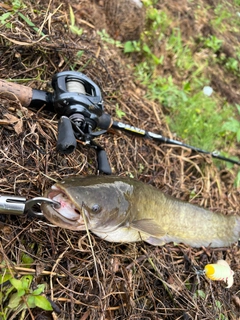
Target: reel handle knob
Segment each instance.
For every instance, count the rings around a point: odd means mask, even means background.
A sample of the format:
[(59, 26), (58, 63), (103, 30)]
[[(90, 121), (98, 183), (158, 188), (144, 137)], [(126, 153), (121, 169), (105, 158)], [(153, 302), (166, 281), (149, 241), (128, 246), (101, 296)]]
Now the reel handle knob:
[(97, 148), (97, 156), (98, 170), (102, 173), (109, 175), (111, 174), (111, 169), (107, 158), (107, 154), (106, 154), (105, 150), (101, 149), (102, 148)]
[(75, 150), (77, 143), (72, 126), (72, 124), (69, 118), (65, 116), (61, 116), (58, 123), (58, 132), (57, 147), (57, 151), (62, 154), (69, 154), (73, 152)]

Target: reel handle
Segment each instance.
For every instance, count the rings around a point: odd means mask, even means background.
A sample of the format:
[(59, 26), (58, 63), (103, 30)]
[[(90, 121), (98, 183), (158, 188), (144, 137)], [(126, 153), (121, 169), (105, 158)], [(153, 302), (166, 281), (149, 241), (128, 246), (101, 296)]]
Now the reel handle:
[(59, 119), (58, 126), (58, 131), (57, 146), (56, 148), (59, 153), (64, 154), (71, 154), (75, 149), (77, 145), (76, 137), (75, 137), (71, 122), (69, 118), (65, 116), (63, 116)]
[(107, 155), (105, 150), (99, 147), (96, 151), (97, 152), (97, 156), (98, 170), (102, 173), (109, 175), (111, 175), (111, 169), (108, 160)]

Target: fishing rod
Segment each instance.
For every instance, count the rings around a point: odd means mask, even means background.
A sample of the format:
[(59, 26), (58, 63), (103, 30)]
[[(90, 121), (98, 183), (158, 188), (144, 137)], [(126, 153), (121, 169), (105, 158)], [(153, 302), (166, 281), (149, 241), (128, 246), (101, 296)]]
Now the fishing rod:
[(45, 105), (45, 109), (56, 113), (59, 119), (58, 126), (57, 151), (63, 154), (69, 154), (73, 152), (77, 145), (77, 140), (87, 146), (94, 148), (97, 154), (98, 170), (106, 174), (111, 174), (111, 170), (105, 150), (93, 140), (103, 134), (107, 133), (110, 128), (133, 134), (139, 137), (187, 148), (193, 151), (200, 153), (207, 154), (214, 158), (240, 165), (240, 161), (222, 156), (215, 152), (206, 151), (201, 149), (167, 137), (126, 124), (113, 120), (111, 116), (104, 112), (104, 104), (100, 88), (92, 80), (82, 73), (73, 71), (65, 71), (53, 75), (52, 82), (53, 92), (48, 92), (5, 81), (0, 79), (0, 93), (2, 97), (12, 99), (18, 98), (22, 105), (28, 108), (41, 108)]

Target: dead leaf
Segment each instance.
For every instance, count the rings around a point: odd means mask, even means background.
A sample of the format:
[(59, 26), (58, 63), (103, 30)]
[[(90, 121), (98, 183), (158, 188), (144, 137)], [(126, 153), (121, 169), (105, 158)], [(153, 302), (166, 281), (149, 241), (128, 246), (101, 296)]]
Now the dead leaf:
[(23, 123), (22, 118), (19, 118), (9, 113), (5, 113), (4, 116), (5, 118), (6, 116), (7, 120), (0, 120), (0, 124), (9, 125), (13, 125), (13, 127), (16, 133), (19, 134), (23, 131)]
[(11, 10), (11, 6), (10, 6), (6, 4), (1, 2), (0, 4), (0, 8), (1, 7), (7, 10)]
[(0, 120), (0, 125), (6, 126), (12, 124), (9, 120), (1, 119)]
[(5, 119), (6, 117), (7, 119), (8, 120), (2, 119), (0, 121), (8, 125), (15, 123), (19, 121), (19, 118), (9, 113), (5, 113), (4, 115)]
[(23, 129), (23, 122), (21, 118), (19, 120), (13, 127), (16, 133), (18, 134), (22, 133)]

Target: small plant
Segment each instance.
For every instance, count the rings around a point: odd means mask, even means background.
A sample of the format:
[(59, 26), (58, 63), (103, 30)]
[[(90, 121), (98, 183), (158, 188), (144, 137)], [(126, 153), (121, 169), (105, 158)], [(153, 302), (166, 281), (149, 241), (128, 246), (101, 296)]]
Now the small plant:
[(152, 6), (156, 1), (149, 0), (151, 1), (145, 1), (144, 4), (147, 9), (147, 19), (148, 29), (142, 35), (139, 41), (129, 41), (124, 44), (124, 53), (139, 53), (143, 56), (146, 57), (147, 63), (150, 69), (154, 68), (159, 65), (163, 64), (164, 59), (163, 55), (158, 56), (154, 51), (155, 45), (161, 41), (164, 36), (164, 33), (168, 28), (171, 22), (171, 21), (165, 12), (158, 10)]
[(10, 23), (10, 19), (21, 9), (26, 8), (26, 7), (21, 0), (13, 0), (11, 4), (11, 10), (0, 15), (0, 24), (5, 25), (5, 27), (10, 28), (12, 27), (12, 23)]
[(69, 10), (70, 20), (70, 24), (69, 28), (72, 33), (77, 35), (80, 36), (82, 35), (83, 31), (83, 29), (76, 26), (75, 23), (75, 16), (72, 8), (69, 4)]
[(215, 305), (219, 313), (218, 320), (228, 320), (228, 316), (227, 318), (222, 312), (221, 314), (222, 306), (222, 305), (220, 301), (219, 300), (215, 300)]
[[(240, 142), (240, 124), (239, 120), (236, 119), (232, 117), (230, 117), (228, 121), (226, 121), (223, 125), (223, 130), (229, 131), (228, 132), (233, 134), (233, 138), (236, 138), (237, 142)], [(238, 112), (240, 116), (240, 105), (237, 104), (236, 107), (238, 111)]]
[[(147, 18), (151, 21), (150, 34), (152, 31), (157, 32), (158, 36), (167, 30), (169, 26), (171, 23), (171, 21), (167, 15), (164, 11), (160, 11), (150, 6), (149, 7), (147, 11)], [(160, 34), (159, 31), (159, 30), (161, 30)]]
[(123, 44), (119, 41), (118, 40), (114, 40), (106, 31), (104, 28), (103, 30), (99, 31), (97, 31), (98, 35), (100, 36), (102, 41), (106, 42), (106, 43), (114, 45), (119, 48), (123, 48)]
[(144, 56), (145, 56), (155, 65), (157, 65), (162, 64), (163, 60), (163, 56), (159, 57), (153, 54), (149, 46), (145, 43), (141, 44), (140, 41), (127, 41), (124, 45), (124, 53), (142, 52)]
[(5, 25), (5, 27), (10, 28), (11, 28), (11, 23), (8, 22), (9, 18), (11, 18), (12, 14), (11, 12), (7, 12), (3, 14), (0, 16), (0, 24)]
[(239, 170), (235, 179), (234, 183), (237, 189), (238, 188), (240, 187), (240, 170)]
[(116, 104), (116, 115), (120, 120), (124, 115), (125, 117), (125, 112), (124, 112), (120, 109), (118, 104)]
[(206, 297), (206, 293), (204, 291), (200, 290), (196, 290), (196, 292), (194, 294), (194, 298), (198, 298), (205, 299)]
[(37, 307), (41, 308), (45, 310), (52, 310), (51, 304), (50, 303), (47, 299), (47, 298), (41, 295), (44, 292), (45, 286), (44, 284), (39, 284), (35, 290), (31, 289), (32, 279), (33, 281), (33, 276), (29, 275), (27, 276), (23, 276), (19, 279), (11, 278), (9, 281), (16, 291), (16, 292), (12, 294), (9, 300), (8, 307), (9, 309), (16, 310), (17, 308), (22, 310), (26, 308), (33, 308)]
[(239, 61), (235, 59), (236, 58), (229, 57), (226, 62), (225, 65), (227, 69), (228, 70), (232, 72), (237, 75), (239, 75), (240, 69), (239, 65)]
[(178, 69), (188, 71), (196, 67), (196, 63), (194, 62), (190, 48), (185, 44), (186, 45), (183, 44), (182, 39), (181, 32), (179, 28), (175, 28), (172, 33), (171, 35), (166, 42), (166, 50), (174, 53), (175, 64)]
[(218, 4), (214, 10), (215, 15), (216, 13), (216, 18), (212, 20), (211, 24), (212, 24), (214, 28), (217, 28), (224, 31), (226, 27), (227, 24), (223, 22), (231, 20), (232, 16), (231, 12), (226, 8), (222, 5), (224, 4), (219, 4), (219, 6)]
[(218, 51), (221, 48), (223, 41), (217, 38), (216, 36), (212, 35), (211, 36), (207, 37), (209, 38), (203, 39), (204, 45), (208, 48), (212, 49), (214, 53)]
[[(15, 278), (12, 270), (8, 270), (8, 269), (4, 260), (1, 264), (0, 287), (1, 285), (0, 298), (0, 320), (6, 320), (10, 318), (13, 314), (16, 315), (22, 312), (24, 313), (27, 309), (38, 307), (44, 310), (51, 311), (52, 307), (50, 303), (46, 297), (42, 295), (45, 289), (45, 284), (39, 284), (33, 289), (33, 275), (26, 275), (22, 276), (18, 279)], [(22, 262), (25, 268), (29, 267), (33, 261), (31, 257), (30, 257), (25, 254), (22, 258)]]
[(12, 3), (12, 7), (14, 11), (20, 10), (21, 9), (26, 8), (26, 6), (23, 2), (22, 0), (14, 0), (10, 3)]
[(12, 6), (10, 11), (6, 12), (0, 16), (0, 24), (5, 25), (5, 27), (10, 28), (14, 27), (13, 26), (13, 23), (11, 22), (11, 18), (13, 22), (14, 20), (12, 19), (14, 15), (16, 18), (21, 20), (25, 22), (31, 28), (42, 36), (45, 36), (45, 34), (41, 31), (35, 25), (27, 16), (20, 12), (21, 9), (25, 9), (26, 7), (26, 5), (20, 0), (14, 0), (16, 1), (12, 1)]

